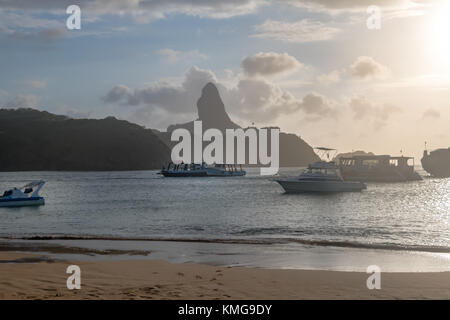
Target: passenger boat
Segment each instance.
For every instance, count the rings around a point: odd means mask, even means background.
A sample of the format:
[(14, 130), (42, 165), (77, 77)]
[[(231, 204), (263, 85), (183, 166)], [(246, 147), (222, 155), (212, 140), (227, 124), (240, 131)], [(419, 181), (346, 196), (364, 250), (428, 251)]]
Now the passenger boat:
[(380, 182), (404, 182), (409, 181), (422, 180), (422, 178), (414, 169), (414, 157), (404, 157), (406, 156), (393, 157), (389, 155), (357, 155), (359, 156), (347, 157), (339, 157), (339, 166), (343, 179), (347, 181)]
[(241, 168), (243, 167), (238, 168), (234, 165), (216, 164), (213, 166), (208, 166), (204, 162), (201, 164), (177, 164), (169, 163), (167, 169), (163, 167), (160, 173), (161, 174), (166, 177), (223, 177), (242, 176), (246, 176), (246, 171)]
[(0, 198), (0, 207), (12, 207), (35, 206), (45, 205), (45, 200), (43, 197), (39, 196), (39, 192), (45, 183), (45, 181), (36, 181), (28, 184), (20, 188), (15, 188), (5, 191), (3, 195)]

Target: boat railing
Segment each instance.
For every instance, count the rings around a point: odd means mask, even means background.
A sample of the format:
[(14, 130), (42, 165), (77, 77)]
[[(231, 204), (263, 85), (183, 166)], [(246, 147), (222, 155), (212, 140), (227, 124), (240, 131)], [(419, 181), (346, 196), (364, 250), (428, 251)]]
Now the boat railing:
[[(193, 163), (189, 164), (179, 163), (181, 164), (169, 163), (166, 170), (163, 166), (162, 170), (165, 171), (193, 171), (200, 170), (208, 168), (207, 167), (205, 163), (199, 164)], [(239, 170), (237, 166), (238, 165), (230, 164), (213, 164), (215, 165), (210, 167), (212, 168), (223, 169), (223, 170), (231, 172), (243, 172), (242, 165), (239, 165)]]

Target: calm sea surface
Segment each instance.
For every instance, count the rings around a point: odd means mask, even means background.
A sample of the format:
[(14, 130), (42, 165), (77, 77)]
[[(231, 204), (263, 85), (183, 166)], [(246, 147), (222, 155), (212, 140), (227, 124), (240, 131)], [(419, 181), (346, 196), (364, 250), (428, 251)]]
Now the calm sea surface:
[[(435, 252), (450, 252), (450, 179), (426, 179), (417, 182), (384, 184), (368, 184), (368, 189), (360, 193), (348, 193), (325, 195), (306, 194), (292, 195), (284, 194), (280, 186), (269, 178), (259, 176), (257, 169), (249, 169), (247, 177), (223, 178), (164, 178), (155, 171), (121, 172), (38, 172), (0, 173), (0, 191), (34, 180), (42, 179), (48, 181), (41, 192), (46, 199), (46, 206), (34, 208), (0, 208), (0, 237), (26, 238), (36, 236), (46, 236), (102, 239), (103, 238), (163, 240), (168, 239), (197, 240), (208, 242), (263, 243), (280, 245), (298, 243), (308, 245), (429, 251)], [(280, 176), (298, 175), (300, 168), (289, 168), (280, 170)]]

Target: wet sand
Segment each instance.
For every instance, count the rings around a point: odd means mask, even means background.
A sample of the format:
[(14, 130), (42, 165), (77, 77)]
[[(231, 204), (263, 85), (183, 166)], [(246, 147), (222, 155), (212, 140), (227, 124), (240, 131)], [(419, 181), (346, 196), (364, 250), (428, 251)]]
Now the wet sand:
[[(381, 290), (368, 290), (366, 284), (369, 274), (356, 272), (318, 271), (269, 269), (238, 267), (221, 267), (199, 264), (174, 264), (163, 261), (153, 260), (70, 261), (61, 261), (48, 258), (41, 254), (6, 251), (0, 251), (0, 299), (379, 299), (450, 299), (450, 272), (428, 273), (381, 273)], [(66, 268), (74, 263), (81, 268), (81, 290), (68, 290), (66, 284), (67, 277)]]

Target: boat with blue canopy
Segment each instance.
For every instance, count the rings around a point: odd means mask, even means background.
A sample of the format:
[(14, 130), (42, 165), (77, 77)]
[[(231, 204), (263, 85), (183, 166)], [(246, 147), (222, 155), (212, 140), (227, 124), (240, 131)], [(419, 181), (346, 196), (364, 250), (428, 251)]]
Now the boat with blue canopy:
[(12, 207), (35, 206), (45, 205), (45, 199), (39, 195), (39, 192), (42, 188), (45, 183), (46, 182), (41, 180), (29, 183), (20, 188), (15, 188), (8, 190), (6, 190), (0, 198), (0, 207)]

